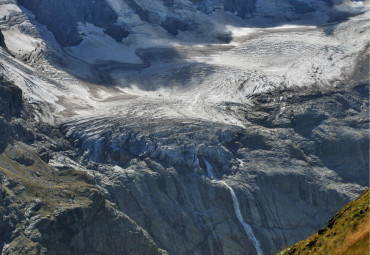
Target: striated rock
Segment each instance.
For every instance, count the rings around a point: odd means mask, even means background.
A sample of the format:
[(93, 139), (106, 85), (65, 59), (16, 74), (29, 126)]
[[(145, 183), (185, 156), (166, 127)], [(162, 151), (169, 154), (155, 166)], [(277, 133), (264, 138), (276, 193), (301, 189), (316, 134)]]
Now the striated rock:
[(3, 34), (2, 33), (0, 29), (0, 47), (6, 48), (4, 47), (6, 47)]

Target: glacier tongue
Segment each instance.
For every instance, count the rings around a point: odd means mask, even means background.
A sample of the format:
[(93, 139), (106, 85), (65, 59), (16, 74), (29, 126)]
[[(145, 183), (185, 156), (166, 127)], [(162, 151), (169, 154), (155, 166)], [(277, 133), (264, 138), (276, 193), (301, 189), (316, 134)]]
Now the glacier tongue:
[[(79, 45), (61, 48), (48, 26), (56, 22), (55, 16), (44, 19), (45, 26), (38, 23), (42, 15), (54, 12), (36, 5), (34, 14), (18, 6), (19, 2), (39, 2), (35, 1), (0, 0), (0, 29), (7, 47), (0, 50), (0, 74), (23, 90), (24, 98), (34, 109), (36, 122), (33, 129), (48, 122), (56, 135), (45, 127), (48, 139), (39, 140), (33, 145), (55, 169), (76, 168), (92, 173), (98, 186), (104, 190), (107, 199), (149, 233), (157, 243), (171, 254), (263, 254), (271, 254), (317, 231), (344, 203), (358, 195), (368, 183), (368, 140), (368, 75), (364, 70), (368, 63), (368, 13), (350, 17), (345, 21), (317, 26), (327, 21), (327, 12), (304, 13), (306, 22), (289, 18), (299, 16), (289, 3), (305, 2), (326, 5), (323, 1), (307, 0), (256, 1), (256, 12), (262, 15), (240, 19), (233, 14), (247, 14), (248, 9), (229, 7), (230, 12), (224, 12), (221, 0), (198, 1), (174, 0), (108, 0), (118, 18), (113, 28), (120, 26), (131, 33), (120, 41), (108, 34), (105, 27), (83, 18), (74, 28), (83, 41)], [(103, 8), (92, 7), (107, 0), (84, 1), (100, 17), (107, 16)], [(282, 24), (269, 17), (277, 11), (285, 16)], [(80, 3), (70, 0), (61, 12), (67, 12)], [(205, 12), (197, 11), (199, 1), (205, 3)], [(59, 0), (48, 0), (43, 4), (60, 4)], [(253, 0), (224, 0), (237, 3)], [(360, 80), (362, 71), (367, 80)], [(177, 23), (173, 28), (170, 21)]]
[(242, 225), (244, 229), (244, 230), (248, 237), (252, 242), (256, 250), (258, 255), (263, 255), (262, 249), (259, 241), (254, 234), (252, 229), (251, 226), (244, 221), (240, 208), (240, 204), (232, 187), (230, 186), (224, 181), (217, 178), (215, 173), (211, 164), (203, 158), (204, 161), (206, 165), (206, 169), (207, 171), (208, 177), (219, 183), (226, 186), (228, 189), (232, 198), (233, 203), (234, 207), (235, 213), (239, 221)]

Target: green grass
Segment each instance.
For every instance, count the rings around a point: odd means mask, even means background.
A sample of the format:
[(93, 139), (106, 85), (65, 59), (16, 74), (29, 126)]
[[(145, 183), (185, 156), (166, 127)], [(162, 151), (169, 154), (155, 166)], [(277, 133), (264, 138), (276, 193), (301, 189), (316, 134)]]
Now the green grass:
[(368, 210), (369, 212), (369, 189), (367, 189), (359, 198), (354, 201), (349, 203), (329, 221), (329, 225), (307, 239), (285, 249), (277, 254), (282, 255), (303, 255), (307, 254), (328, 255), (366, 255), (370, 254), (369, 239), (369, 234), (370, 220)]
[(71, 170), (56, 171), (43, 161), (35, 154), (26, 147), (19, 146), (16, 153), (22, 154), (23, 153), (32, 158), (35, 162), (30, 166), (26, 167), (10, 158), (6, 151), (0, 155), (0, 175), (5, 175), (6, 177), (15, 181), (18, 184), (10, 189), (3, 185), (2, 188), (10, 195), (11, 195), (18, 204), (27, 203), (34, 199), (41, 199), (42, 205), (39, 211), (43, 217), (52, 216), (57, 209), (61, 208), (86, 207), (90, 205), (91, 201), (86, 194), (96, 190), (93, 179), (85, 173), (81, 171)]

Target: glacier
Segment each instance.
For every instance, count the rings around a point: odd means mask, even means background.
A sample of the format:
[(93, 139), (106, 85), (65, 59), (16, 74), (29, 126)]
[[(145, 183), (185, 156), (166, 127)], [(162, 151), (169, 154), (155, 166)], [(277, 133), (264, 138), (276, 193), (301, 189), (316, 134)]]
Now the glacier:
[(271, 254), (316, 232), (334, 213), (368, 186), (368, 130), (368, 61), (369, 1), (293, 0), (272, 1), (220, 0), (122, 0), (68, 1), (62, 6), (57, 0), (0, 0), (0, 32), (4, 39), (0, 52), (0, 75), (23, 90), (23, 99), (32, 115), (32, 120), (23, 121), (38, 139), (28, 145), (56, 172), (71, 168), (85, 172), (94, 179), (98, 190), (114, 208), (140, 227), (157, 246), (171, 254)]

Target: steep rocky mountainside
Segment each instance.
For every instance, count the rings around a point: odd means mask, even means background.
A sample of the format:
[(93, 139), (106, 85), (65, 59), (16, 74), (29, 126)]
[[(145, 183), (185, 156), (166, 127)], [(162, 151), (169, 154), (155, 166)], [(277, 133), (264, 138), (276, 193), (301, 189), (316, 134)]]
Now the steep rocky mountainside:
[[(77, 28), (78, 22), (86, 23), (87, 22), (104, 29), (107, 34), (120, 41), (125, 33), (130, 31), (126, 31), (128, 24), (118, 21), (118, 16), (114, 11), (109, 3), (116, 5), (121, 1), (111, 1), (100, 0), (92, 1), (88, 0), (80, 1), (70, 1), (62, 2), (58, 1), (22, 0), (18, 0), (19, 3), (34, 13), (37, 21), (48, 26), (48, 29), (52, 31), (57, 41), (64, 47), (79, 44), (82, 40)], [(150, 8), (145, 1), (125, 0), (121, 2), (128, 8), (124, 11), (138, 15), (142, 22), (146, 22), (153, 24), (160, 25), (170, 33), (176, 35), (180, 29), (182, 31), (195, 29), (199, 24), (193, 24), (189, 17), (183, 17), (178, 13), (180, 8), (192, 8), (194, 13), (198, 10), (208, 13), (220, 8), (226, 11), (229, 11), (241, 17), (246, 17), (259, 14), (264, 11), (264, 6), (257, 10), (257, 4), (255, 0), (240, 0), (234, 1), (230, 0), (222, 1), (217, 0), (211, 1), (202, 0), (198, 1), (193, 1), (193, 6), (185, 1), (169, 1), (155, 0)], [(313, 12), (317, 6), (312, 6), (304, 1), (292, 0), (288, 1), (282, 1), (272, 4), (277, 9), (283, 8), (287, 9), (293, 13), (301, 13)], [(332, 5), (331, 0), (327, 2), (329, 6)], [(159, 9), (155, 8), (162, 5)], [(166, 12), (162, 13), (165, 8)]]
[(367, 189), (361, 196), (354, 201), (349, 203), (330, 220), (328, 226), (319, 230), (319, 232), (306, 240), (300, 242), (280, 252), (279, 255), (308, 254), (334, 254), (363, 255), (370, 254), (369, 245), (369, 230), (370, 226), (369, 207), (369, 189)]
[[(227, 189), (217, 183), (202, 177), (207, 162), (215, 167), (216, 174), (231, 183), (240, 201), (243, 213), (250, 219), (257, 220), (254, 230), (261, 243), (262, 249), (267, 255), (277, 247), (281, 247), (299, 238), (294, 228), (303, 230), (302, 236), (321, 227), (329, 214), (336, 211), (346, 197), (340, 198), (334, 186), (323, 190), (326, 180), (318, 181), (326, 167), (334, 168), (343, 178), (366, 184), (366, 172), (360, 170), (367, 167), (368, 140), (366, 135), (368, 128), (368, 85), (363, 84), (334, 91), (282, 91), (255, 97), (256, 106), (242, 112), (251, 125), (249, 129), (233, 131), (224, 127), (208, 126), (207, 134), (225, 137), (225, 144), (216, 146), (208, 143), (212, 140), (208, 137), (206, 146), (201, 146), (195, 152), (182, 147), (181, 143), (190, 139), (178, 132), (174, 141), (164, 136), (166, 146), (157, 145), (157, 153), (149, 154), (138, 144), (156, 143), (155, 132), (149, 132), (152, 137), (146, 142), (139, 133), (118, 145), (123, 147), (119, 150), (111, 151), (113, 141), (106, 133), (100, 148), (107, 157), (100, 160), (105, 164), (88, 163), (87, 168), (96, 178), (89, 177), (82, 172), (66, 169), (62, 165), (57, 172), (38, 157), (47, 161), (54, 156), (78, 159), (80, 154), (63, 138), (66, 127), (61, 126), (62, 133), (55, 128), (21, 123), (32, 139), (19, 134), (0, 156), (2, 178), (4, 255), (16, 251), (23, 254), (33, 250), (48, 254), (100, 254), (104, 253), (129, 254), (133, 251), (144, 254), (161, 253), (155, 243), (172, 254), (220, 254), (254, 252), (239, 225)], [(233, 164), (233, 154), (238, 158), (243, 154), (247, 155), (243, 172), (225, 164)], [(188, 172), (194, 156), (200, 160), (200, 173)], [(279, 109), (281, 104), (288, 106), (287, 116), (270, 110)], [(323, 146), (335, 146), (337, 154), (325, 153)], [(111, 166), (106, 164), (117, 160), (122, 167), (116, 167), (110, 172)], [(262, 236), (276, 232), (274, 239), (266, 239)], [(346, 190), (353, 186), (340, 184), (340, 188)], [(302, 222), (302, 211), (310, 221)], [(189, 127), (182, 125), (182, 133), (186, 134)], [(300, 116), (310, 114), (309, 122)], [(331, 123), (336, 123), (337, 128), (329, 130)], [(251, 191), (253, 199), (243, 196)], [(222, 238), (216, 237), (215, 233), (222, 234)], [(233, 227), (229, 231), (226, 222)], [(278, 226), (289, 227), (286, 231)], [(211, 238), (212, 246), (206, 245)], [(210, 234), (206, 229), (215, 229)], [(258, 167), (258, 171), (247, 166)], [(96, 185), (103, 188), (103, 194), (99, 189)], [(23, 121), (14, 118), (12, 122)], [(306, 171), (314, 176), (308, 177)], [(84, 148), (81, 144), (75, 148)], [(84, 154), (84, 160), (90, 155)], [(181, 155), (190, 155), (183, 159)], [(119, 132), (112, 130), (112, 135)], [(284, 172), (277, 169), (284, 167)], [(181, 151), (176, 152), (177, 145)], [(163, 133), (169, 132), (161, 128)], [(301, 137), (301, 133), (309, 138)], [(357, 164), (353, 164), (353, 157)]]
[[(195, 122), (187, 123), (170, 120), (149, 123), (143, 122), (135, 126), (122, 125), (123, 119), (78, 120), (62, 128), (71, 142), (80, 149), (83, 162), (97, 162), (86, 166), (94, 172), (99, 184), (106, 189), (111, 201), (116, 203), (120, 209), (133, 218), (152, 235), (154, 239), (172, 254), (206, 254), (210, 253), (219, 254), (254, 252), (253, 246), (244, 234), (236, 218), (229, 192), (224, 186), (206, 178), (210, 165), (214, 170), (216, 177), (227, 181), (234, 189), (240, 202), (243, 213), (248, 220), (254, 222), (253, 228), (266, 254), (323, 226), (324, 222), (341, 207), (341, 201), (347, 201), (345, 193), (354, 191), (357, 183), (364, 186), (368, 185), (368, 156), (369, 151), (368, 130), (368, 83), (328, 91), (312, 90), (293, 90), (281, 91), (255, 96), (255, 107), (238, 109), (248, 124), (245, 129), (229, 126)], [(109, 171), (110, 165), (118, 165), (113, 172)], [(210, 238), (214, 244), (210, 247), (205, 244)], [(235, 229), (239, 229), (240, 236), (234, 234)], [(162, 233), (164, 225), (167, 232)], [(213, 228), (215, 232), (206, 232)], [(228, 228), (226, 222), (233, 227)]]
[(0, 80), (0, 109), (1, 119), (0, 126), (2, 135), (0, 157), (0, 246), (3, 254), (135, 254), (167, 254), (159, 249), (146, 231), (141, 228), (125, 214), (120, 211), (111, 203), (105, 199), (103, 194), (95, 184), (95, 180), (83, 172), (70, 169), (57, 171), (44, 162), (32, 146), (36, 141), (48, 139), (38, 131), (38, 126), (28, 114), (27, 110), (22, 108), (22, 93), (18, 88), (9, 82)]
[(1, 186), (0, 241), (3, 254), (215, 254), (273, 254), (317, 232), (337, 211), (364, 191), (369, 186), (369, 84), (368, 1), (273, 1), (163, 0), (30, 1), (0, 0), (0, 166)]

